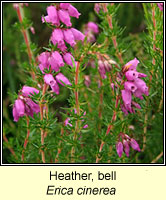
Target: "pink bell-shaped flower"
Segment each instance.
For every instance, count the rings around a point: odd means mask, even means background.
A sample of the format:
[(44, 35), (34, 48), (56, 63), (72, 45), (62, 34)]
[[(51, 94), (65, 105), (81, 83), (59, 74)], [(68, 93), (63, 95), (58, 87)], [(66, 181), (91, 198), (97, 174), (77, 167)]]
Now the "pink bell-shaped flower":
[(130, 144), (131, 146), (134, 150), (141, 151), (139, 145), (136, 141), (137, 140), (135, 140), (132, 138), (131, 137)]
[(88, 29), (97, 34), (98, 32), (99, 34), (99, 30), (98, 25), (93, 22), (88, 22), (87, 27)]
[(70, 16), (74, 17), (79, 18), (80, 14), (81, 15), (75, 7), (70, 4), (68, 8), (68, 12)]
[(68, 9), (68, 8), (70, 5), (70, 3), (60, 3), (60, 8), (64, 9)]
[(64, 61), (69, 65), (73, 67), (73, 64), (72, 59), (74, 62), (76, 67), (76, 63), (77, 64), (74, 58), (71, 53), (64, 53), (63, 56)]
[(76, 40), (79, 40), (84, 41), (85, 37), (85, 35), (76, 29), (74, 28), (69, 29), (71, 30), (74, 36), (75, 41)]
[(123, 152), (123, 146), (122, 142), (119, 141), (116, 145), (116, 150), (119, 157), (121, 157)]
[(125, 65), (123, 68), (123, 71), (132, 70), (136, 71), (136, 68), (139, 62), (140, 61), (136, 59), (138, 58), (134, 58), (134, 59), (130, 61), (126, 64)]
[(22, 89), (21, 92), (22, 90), (22, 95), (26, 97), (28, 97), (30, 95), (34, 95), (35, 93), (38, 94), (39, 92), (39, 90), (33, 87), (25, 86), (24, 85)]
[(74, 47), (75, 43), (76, 44), (74, 36), (71, 30), (69, 29), (65, 29), (64, 31), (63, 29), (64, 36), (64, 40), (73, 47)]
[(61, 21), (62, 22), (68, 27), (72, 26), (72, 24), (70, 20), (70, 17), (67, 11), (65, 10), (60, 9), (59, 11), (58, 9), (58, 14), (59, 18)]
[(52, 75), (53, 74), (47, 74), (44, 76), (44, 80), (46, 84), (50, 85), (51, 88), (53, 92), (55, 92), (58, 96), (59, 92), (59, 87), (56, 81)]
[(63, 82), (64, 83), (67, 85), (71, 85), (70, 81), (61, 73), (58, 73), (56, 76), (56, 78), (57, 82), (61, 84), (63, 86), (64, 86)]

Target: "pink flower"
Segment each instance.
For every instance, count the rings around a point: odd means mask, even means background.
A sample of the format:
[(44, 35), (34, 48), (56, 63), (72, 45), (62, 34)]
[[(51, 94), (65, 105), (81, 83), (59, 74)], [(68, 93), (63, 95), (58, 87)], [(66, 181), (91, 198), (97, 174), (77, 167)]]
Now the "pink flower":
[(39, 91), (35, 88), (27, 86), (24, 86), (21, 91), (21, 94), (19, 95), (17, 101), (16, 99), (13, 107), (13, 114), (14, 120), (16, 123), (19, 119), (19, 118), (24, 116), (25, 115), (33, 117), (33, 114), (36, 113), (40, 112), (40, 110), (39, 105), (33, 102), (31, 98), (29, 98), (29, 94), (31, 96), (35, 94), (33, 93), (39, 93)]
[(134, 150), (141, 151), (139, 145), (136, 141), (137, 140), (135, 140), (132, 138), (131, 137), (130, 144), (131, 146)]
[(68, 8), (70, 5), (70, 3), (60, 3), (60, 8), (64, 9), (68, 9)]
[(24, 102), (20, 99), (19, 99), (15, 100), (15, 101), (13, 109), (13, 113), (14, 121), (18, 122), (17, 121), (20, 119), (18, 118), (24, 116), (25, 112), (25, 107)]
[(56, 76), (56, 78), (57, 82), (61, 84), (63, 86), (64, 86), (63, 82), (64, 83), (67, 85), (71, 85), (70, 81), (61, 73), (58, 73)]
[(79, 18), (80, 14), (81, 15), (75, 7), (70, 4), (68, 8), (68, 12), (70, 16), (74, 17)]
[(34, 26), (33, 28), (31, 25), (30, 30), (32, 33), (33, 34), (35, 34), (35, 31)]
[(139, 73), (135, 71), (131, 70), (130, 70), (126, 72), (125, 75), (127, 79), (127, 80), (132, 81), (136, 79), (137, 77), (138, 79), (138, 75)]
[(83, 41), (85, 39), (85, 35), (76, 29), (74, 28), (69, 29), (71, 30), (74, 36), (75, 41), (76, 40), (80, 40)]
[(39, 92), (39, 90), (33, 87), (25, 86), (24, 85), (22, 89), (21, 92), (22, 90), (22, 95), (26, 97), (28, 97), (30, 95), (34, 95), (34, 93), (38, 94)]
[(42, 21), (44, 24), (45, 20), (47, 23), (51, 23), (58, 26), (60, 25), (60, 23), (56, 7), (54, 6), (49, 6), (48, 8), (47, 6), (47, 11), (48, 15), (43, 18), (42, 16)]
[(163, 10), (163, 3), (157, 3), (157, 5), (162, 12)]
[(60, 67), (59, 66), (57, 62), (52, 55), (49, 59), (49, 64), (51, 65), (51, 69), (55, 71), (56, 72), (58, 72)]
[(84, 77), (85, 81), (84, 82), (87, 87), (89, 87), (91, 83), (90, 76), (89, 75), (85, 75)]
[(47, 11), (50, 21), (54, 24), (58, 26), (60, 25), (59, 18), (58, 17), (57, 10), (55, 6), (49, 6), (48, 8), (47, 6)]
[[(128, 135), (121, 132), (120, 131), (118, 138), (119, 138), (117, 143), (116, 144), (116, 148), (118, 156), (121, 157), (123, 152), (125, 153), (127, 157), (129, 157), (130, 147), (131, 147), (135, 150), (140, 151), (140, 148), (138, 143), (134, 139), (129, 137)], [(122, 143), (120, 140), (121, 137)]]
[(67, 26), (69, 27), (73, 25), (72, 24), (70, 20), (70, 17), (67, 11), (65, 10), (60, 10), (62, 9), (58, 10), (58, 14), (59, 18), (61, 21), (62, 22)]
[(58, 46), (57, 47), (61, 49), (63, 51), (67, 49), (67, 48), (64, 41), (64, 35), (61, 29), (54, 29), (54, 31), (53, 31), (51, 36), (51, 40), (54, 45), (58, 44)]
[(130, 61), (123, 67), (123, 71), (132, 70), (136, 71), (136, 68), (139, 62), (139, 59), (138, 61), (135, 57), (134, 59)]
[(130, 149), (128, 141), (124, 139), (123, 142), (124, 151), (127, 157), (129, 157), (129, 153)]
[(30, 109), (31, 108), (32, 113), (36, 112), (35, 113), (41, 112), (40, 111), (39, 105), (33, 102), (32, 99), (28, 98), (25, 99), (25, 103), (26, 107), (25, 105), (26, 111), (27, 113), (27, 105)]
[(88, 125), (87, 124), (83, 126), (84, 129), (88, 128)]
[(135, 113), (135, 111), (133, 108), (133, 106), (139, 109), (141, 108), (140, 105), (135, 102), (132, 101), (132, 94), (134, 94), (134, 96), (143, 100), (143, 96), (141, 95), (145, 94), (147, 97), (149, 94), (148, 88), (145, 82), (141, 79), (140, 78), (148, 76), (146, 74), (142, 73), (136, 71), (136, 68), (139, 62), (135, 57), (134, 59), (130, 61), (124, 66), (122, 70), (125, 75), (127, 79), (127, 80), (124, 84), (124, 90), (121, 91), (122, 95), (122, 98), (124, 105), (121, 105), (121, 107), (122, 111), (127, 115), (129, 110), (130, 113)]
[(97, 11), (98, 15), (101, 7), (99, 3), (95, 3), (94, 9), (96, 13)]
[(105, 79), (106, 77), (105, 73), (106, 74), (104, 63), (100, 60), (98, 60), (98, 69), (102, 79)]
[(59, 92), (59, 87), (56, 81), (52, 75), (53, 74), (47, 74), (44, 76), (44, 80), (46, 84), (50, 85), (51, 88), (53, 92), (55, 92), (58, 96)]
[(124, 86), (125, 90), (128, 90), (132, 92), (135, 92), (137, 88), (138, 87), (134, 86), (136, 85), (131, 82), (127, 81), (124, 83)]
[(42, 23), (45, 23), (46, 20), (47, 23), (51, 23), (51, 21), (48, 15), (46, 16), (42, 17), (44, 16), (41, 17)]
[(38, 57), (39, 62), (40, 62), (39, 66), (40, 70), (44, 73), (44, 69), (46, 68), (49, 69), (49, 64), (48, 60), (50, 56), (50, 53), (48, 52), (45, 52), (41, 53)]
[(63, 58), (65, 62), (69, 65), (73, 67), (73, 64), (72, 59), (74, 62), (76, 67), (76, 63), (77, 64), (74, 58), (71, 53), (65, 53), (64, 55), (63, 53)]
[(124, 103), (125, 109), (130, 111), (131, 112), (132, 112), (131, 108), (131, 104), (132, 96), (130, 91), (128, 90), (123, 90), (121, 91), (122, 95), (122, 98)]
[(51, 65), (51, 69), (55, 71), (56, 72), (58, 72), (60, 67), (64, 66), (63, 58), (62, 57), (58, 51), (54, 51), (51, 56), (49, 60), (49, 64)]
[(88, 22), (87, 26), (88, 30), (90, 30), (95, 33), (97, 33), (95, 34), (99, 33), (99, 30), (98, 25), (93, 22)]
[(148, 88), (146, 85), (146, 83), (142, 80), (138, 78), (134, 80), (134, 83), (138, 89), (139, 90), (147, 96), (149, 95)]
[(142, 100), (143, 100), (143, 95), (142, 97), (143, 92), (142, 94), (141, 90), (137, 89), (133, 94), (134, 94), (134, 96)]
[(131, 102), (133, 106), (139, 109), (141, 109), (141, 106), (137, 103), (133, 101)]
[(66, 118), (66, 120), (64, 122), (65, 126), (70, 125), (68, 126), (72, 127), (72, 124), (70, 122), (69, 124), (70, 118)]
[(62, 57), (58, 51), (54, 51), (51, 56), (52, 56), (55, 61), (59, 67), (65, 66), (64, 65), (63, 58)]
[(123, 152), (123, 146), (122, 142), (118, 142), (116, 145), (116, 150), (119, 157), (121, 157)]
[(64, 40), (72, 46), (72, 47), (76, 44), (74, 36), (71, 30), (69, 29), (65, 29), (64, 31), (63, 29), (64, 36)]
[(106, 60), (104, 60), (104, 62), (105, 70), (109, 72), (112, 68), (111, 64)]

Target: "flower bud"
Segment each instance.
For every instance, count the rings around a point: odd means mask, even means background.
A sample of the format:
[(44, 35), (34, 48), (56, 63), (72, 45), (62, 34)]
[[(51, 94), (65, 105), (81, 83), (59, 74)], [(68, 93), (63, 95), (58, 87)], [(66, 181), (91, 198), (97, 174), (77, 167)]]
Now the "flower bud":
[(116, 145), (116, 150), (119, 157), (121, 157), (123, 152), (123, 146), (122, 142), (118, 142)]
[(139, 151), (141, 151), (139, 145), (136, 141), (135, 139), (134, 141), (133, 137), (130, 141), (130, 144), (133, 149)]
[(129, 144), (127, 140), (123, 140), (124, 150), (125, 153), (127, 157), (129, 157), (129, 153), (130, 149)]

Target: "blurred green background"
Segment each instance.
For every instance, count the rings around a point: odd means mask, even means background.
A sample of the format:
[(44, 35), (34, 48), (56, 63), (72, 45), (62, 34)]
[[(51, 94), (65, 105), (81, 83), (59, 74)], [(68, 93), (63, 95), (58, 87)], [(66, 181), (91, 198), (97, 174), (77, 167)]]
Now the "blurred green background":
[[(21, 70), (25, 61), (28, 61), (28, 57), (24, 51), (24, 40), (21, 33), (13, 26), (18, 20), (16, 12), (13, 7), (12, 3), (3, 3), (3, 70), (3, 118), (4, 128), (3, 130), (9, 140), (13, 140), (13, 130), (16, 130), (17, 124), (13, 122), (12, 109), (12, 105), (11, 107), (12, 100), (8, 93), (9, 92), (13, 93), (15, 92), (17, 93), (20, 88), (25, 82), (26, 76), (23, 70)], [(122, 3), (118, 11), (117, 16), (117, 20), (120, 26), (126, 28), (123, 34), (124, 40), (131, 43), (131, 47), (128, 51), (128, 56), (130, 57), (135, 56), (140, 57), (144, 57), (141, 59), (146, 59), (147, 55), (145, 52), (144, 45), (143, 32), (146, 32), (146, 25), (145, 25), (143, 8), (141, 3)], [(42, 47), (48, 45), (49, 38), (51, 34), (51, 30), (47, 26), (41, 22), (41, 16), (46, 14), (46, 7), (51, 4), (47, 3), (29, 3), (28, 7), (24, 6), (25, 16), (33, 22), (33, 26), (35, 30), (35, 34), (34, 35), (30, 32), (31, 41), (37, 45), (40, 49), (39, 53), (43, 52)], [(99, 19), (96, 15), (94, 11), (94, 3), (72, 3), (78, 10), (81, 14), (80, 18), (76, 19), (72, 18), (72, 23), (75, 28), (81, 30), (84, 24), (88, 23), (89, 21), (93, 21), (97, 23), (101, 23)], [(148, 155), (144, 154), (141, 155), (142, 162), (149, 162), (154, 159), (154, 155), (159, 154), (158, 150), (153, 150), (154, 152), (149, 152)], [(66, 91), (56, 104), (56, 107), (62, 106), (66, 104), (66, 97), (68, 96), (68, 92)], [(3, 153), (3, 164), (8, 162), (7, 158), (10, 153), (6, 147)]]

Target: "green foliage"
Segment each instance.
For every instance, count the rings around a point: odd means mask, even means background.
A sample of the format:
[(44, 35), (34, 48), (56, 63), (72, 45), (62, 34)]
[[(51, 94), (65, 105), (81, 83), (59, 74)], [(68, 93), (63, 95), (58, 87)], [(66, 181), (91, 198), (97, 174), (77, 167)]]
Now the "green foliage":
[[(59, 49), (50, 42), (51, 30), (56, 28), (48, 23), (42, 24), (41, 17), (46, 15), (46, 8), (49, 4), (43, 3), (39, 4), (33, 3), (29, 3), (29, 7), (24, 7), (25, 16), (22, 23), (18, 23), (16, 12), (10, 3), (3, 3), (3, 114), (3, 135), (7, 137), (8, 142), (3, 141), (3, 163), (43, 163), (41, 151), (45, 153), (45, 163), (95, 163), (97, 159), (101, 163), (151, 163), (163, 150), (163, 78), (163, 14), (158, 8), (156, 3), (126, 3), (108, 4), (106, 13), (102, 6), (98, 14), (94, 12), (94, 3), (73, 3), (72, 5), (76, 7), (81, 14), (80, 19), (72, 18), (72, 23), (73, 27), (81, 30), (88, 21), (92, 21), (97, 22), (100, 32), (95, 42), (91, 44), (86, 37), (84, 43), (77, 42), (76, 47), (72, 49), (69, 45), (67, 51), (70, 51), (75, 59), (79, 64), (79, 72), (77, 76), (77, 71), (78, 67), (72, 59), (74, 67), (66, 65), (57, 72), (51, 72), (54, 77), (60, 72), (64, 74), (70, 81), (73, 85), (69, 86), (62, 82), (64, 86), (60, 85), (60, 94), (57, 95), (47, 86), (45, 94), (43, 91), (44, 85), (43, 74), (37, 66), (38, 65), (37, 56), (44, 51), (51, 52)], [(134, 114), (129, 113), (126, 117), (120, 107), (122, 102), (121, 91), (124, 87), (118, 79), (118, 75), (122, 73), (122, 67), (135, 57), (139, 60), (138, 71), (147, 74), (147, 78), (143, 78), (149, 88), (149, 96), (144, 96), (144, 101), (134, 97), (133, 100), (140, 104), (141, 109), (136, 109)], [(21, 117), (17, 123), (13, 122), (12, 109), (14, 102), (18, 97), (18, 94), (24, 84), (36, 88), (41, 92), (30, 97), (34, 102), (40, 104), (40, 112), (29, 118)], [(116, 144), (118, 140), (118, 136), (120, 132), (124, 133), (135, 139), (139, 144), (142, 151), (140, 152), (131, 149), (129, 158), (124, 153), (120, 159), (116, 151)], [(102, 80), (98, 68), (98, 62), (101, 58), (113, 62), (111, 70), (106, 72), (106, 78)], [(22, 28), (26, 30), (32, 39), (30, 42), (30, 48), (34, 57), (30, 62), (27, 53), (27, 46), (21, 33)], [(89, 76), (91, 81), (89, 86), (85, 86), (85, 76)], [(36, 34), (32, 35), (29, 30), (32, 25), (35, 29)], [(29, 130), (30, 132), (26, 148), (23, 147)], [(41, 142), (41, 134), (44, 130), (44, 143)], [(164, 162), (162, 157), (154, 162), (160, 163)], [(12, 148), (14, 150), (15, 156), (8, 151)], [(45, 69), (45, 73), (50, 73), (50, 69)], [(109, 126), (112, 126), (108, 134), (106, 134)], [(110, 27), (109, 18), (111, 19), (112, 27)], [(24, 151), (24, 162), (21, 158)], [(100, 151), (101, 143), (105, 143), (104, 144)], [(43, 108), (43, 117), (41, 113), (41, 108)], [(64, 124), (68, 118), (68, 125)], [(76, 83), (76, 75), (79, 81)], [(157, 24), (154, 26), (154, 19)], [(67, 27), (63, 23), (62, 27)], [(125, 76), (121, 79), (125, 81)], [(114, 89), (112, 89), (112, 84), (114, 84)], [(75, 97), (78, 93), (78, 99)], [(91, 66), (93, 61), (94, 67)]]

